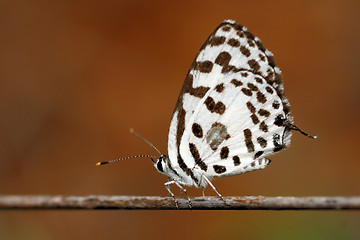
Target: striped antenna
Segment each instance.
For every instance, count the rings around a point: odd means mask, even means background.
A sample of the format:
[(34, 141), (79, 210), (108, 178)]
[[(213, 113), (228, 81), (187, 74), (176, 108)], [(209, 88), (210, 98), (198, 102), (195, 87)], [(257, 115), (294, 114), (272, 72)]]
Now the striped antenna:
[(113, 160), (101, 162), (97, 162), (96, 165), (97, 166), (103, 165), (116, 162), (118, 161), (134, 158), (148, 157), (152, 159), (154, 158), (156, 159), (157, 157), (150, 155), (136, 155), (138, 156), (133, 156), (121, 158)]

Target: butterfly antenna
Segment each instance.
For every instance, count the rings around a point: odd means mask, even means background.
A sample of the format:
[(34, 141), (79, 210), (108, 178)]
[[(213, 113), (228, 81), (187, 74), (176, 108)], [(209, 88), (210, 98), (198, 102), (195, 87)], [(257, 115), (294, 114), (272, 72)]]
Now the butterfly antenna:
[(130, 131), (130, 133), (142, 140), (152, 147), (154, 149), (161, 155), (162, 155), (160, 151), (151, 143), (143, 137), (134, 131), (135, 130), (131, 128)]
[(291, 124), (289, 128), (291, 129), (289, 130), (294, 130), (299, 132), (304, 135), (310, 138), (316, 139), (317, 137), (318, 136), (313, 136), (308, 134), (304, 132), (296, 126), (292, 124)]
[(113, 160), (101, 162), (97, 162), (96, 165), (97, 166), (103, 165), (116, 162), (118, 161), (134, 158), (148, 157), (152, 159), (154, 158), (156, 159), (157, 157), (150, 155), (136, 155), (138, 156), (133, 156), (121, 158)]

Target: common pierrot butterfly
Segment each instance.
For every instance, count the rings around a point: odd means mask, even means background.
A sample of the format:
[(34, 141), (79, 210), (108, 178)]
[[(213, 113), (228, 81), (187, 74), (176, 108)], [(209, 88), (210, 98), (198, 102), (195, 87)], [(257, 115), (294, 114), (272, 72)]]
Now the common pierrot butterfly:
[[(175, 198), (170, 189), (170, 184), (174, 184), (184, 191), (188, 199), (184, 186), (192, 186), (204, 188), (209, 184), (219, 196), (223, 199), (212, 184), (210, 179), (217, 177), (231, 176), (265, 168), (270, 162), (267, 156), (285, 148), (290, 144), (291, 130), (299, 131), (309, 137), (315, 138), (303, 132), (293, 124), (293, 118), (290, 112), (289, 102), (285, 96), (280, 69), (275, 65), (273, 54), (263, 46), (259, 38), (250, 33), (247, 28), (238, 24), (232, 20), (224, 20), (213, 32), (204, 43), (189, 70), (177, 101), (170, 125), (168, 140), (168, 155), (163, 155), (151, 144), (139, 135), (134, 133), (155, 148), (159, 153), (161, 157), (153, 157), (149, 155), (143, 155), (139, 157), (151, 157), (156, 169), (170, 179), (165, 185), (170, 194)], [(100, 165), (125, 159), (126, 158), (111, 161), (96, 163)]]

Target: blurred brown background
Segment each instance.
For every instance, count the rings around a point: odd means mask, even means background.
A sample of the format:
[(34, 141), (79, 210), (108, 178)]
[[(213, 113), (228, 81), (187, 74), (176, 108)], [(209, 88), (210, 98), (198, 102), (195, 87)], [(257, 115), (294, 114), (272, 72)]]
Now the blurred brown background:
[[(165, 153), (167, 148), (167, 132), (174, 105), (189, 66), (203, 42), (217, 25), (225, 19), (234, 19), (260, 38), (275, 55), (275, 60), (283, 72), (286, 94), (290, 100), (296, 124), (304, 130), (320, 137), (314, 141), (295, 132), (290, 149), (269, 158), (274, 161), (267, 169), (235, 177), (216, 179), (215, 186), (224, 195), (306, 196), (311, 195), (360, 195), (360, 162), (357, 154), (359, 139), (359, 72), (358, 60), (360, 56), (359, 0), (310, 1), (134, 1), (54, 1), (0, 0), (0, 194), (55, 194), (78, 195), (96, 194), (133, 195), (168, 195), (163, 185), (167, 177), (158, 174), (148, 159), (135, 159), (97, 168), (94, 163), (121, 157), (142, 154), (155, 154), (153, 150), (128, 132), (131, 126)], [(14, 211), (0, 213), (0, 239), (119, 239), (123, 237), (154, 239), (220, 239), (240, 237), (248, 239), (360, 239), (359, 212), (351, 212), (195, 211)], [(190, 196), (201, 195), (200, 189), (190, 189)], [(206, 193), (214, 195), (209, 188)]]

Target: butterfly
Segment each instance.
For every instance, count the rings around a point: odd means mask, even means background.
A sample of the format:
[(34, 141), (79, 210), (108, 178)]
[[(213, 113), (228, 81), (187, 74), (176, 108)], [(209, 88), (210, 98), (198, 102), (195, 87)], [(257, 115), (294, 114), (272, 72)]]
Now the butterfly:
[[(210, 35), (200, 49), (188, 72), (180, 93), (171, 119), (168, 137), (168, 155), (163, 155), (150, 143), (135, 132), (132, 133), (150, 144), (161, 156), (155, 157), (146, 154), (139, 157), (150, 157), (157, 171), (168, 177), (169, 181), (164, 185), (177, 204), (174, 194), (170, 191), (170, 185), (175, 184), (185, 193), (191, 208), (191, 203), (184, 186), (192, 186), (204, 189), (208, 184), (222, 200), (222, 196), (211, 183), (212, 178), (237, 175), (256, 170), (263, 169), (271, 162), (266, 156), (284, 149), (290, 144), (292, 130), (296, 130), (309, 137), (316, 138), (307, 134), (294, 125), (294, 121), (290, 111), (290, 105), (288, 100), (285, 96), (280, 69), (275, 64), (273, 54), (265, 48), (259, 38), (250, 33), (247, 28), (238, 24), (233, 20), (224, 20)], [(131, 157), (109, 161), (97, 163), (99, 165), (130, 158)]]

